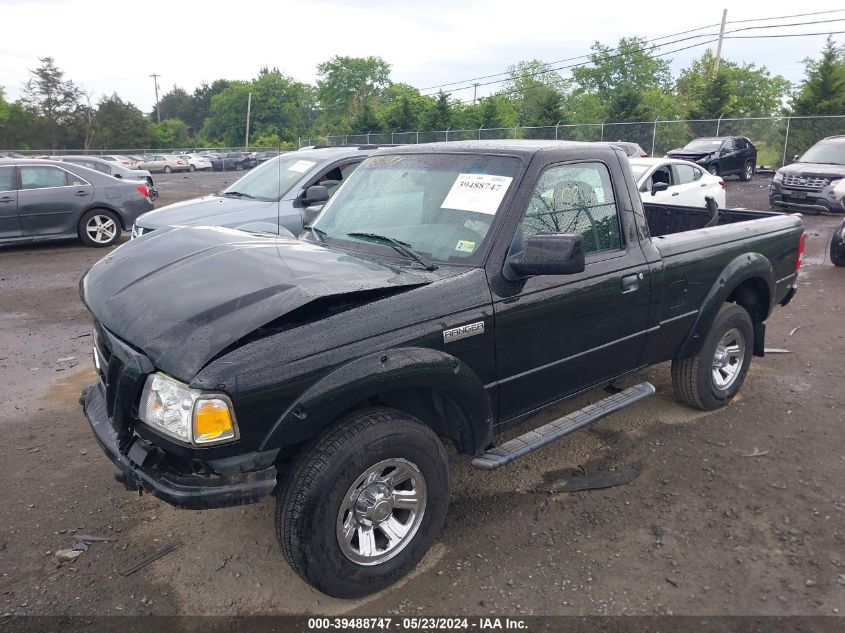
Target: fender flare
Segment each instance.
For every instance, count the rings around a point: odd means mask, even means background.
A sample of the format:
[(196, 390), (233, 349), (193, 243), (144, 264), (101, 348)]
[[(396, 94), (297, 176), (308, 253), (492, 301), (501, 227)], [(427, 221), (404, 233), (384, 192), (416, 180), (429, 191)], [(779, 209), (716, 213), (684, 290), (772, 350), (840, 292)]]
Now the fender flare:
[(473, 370), (460, 360), (442, 351), (415, 347), (389, 349), (358, 358), (338, 367), (312, 385), (290, 405), (274, 424), (258, 450), (267, 450), (308, 440), (335, 422), (341, 414), (367, 399), (396, 390), (419, 389), (435, 394), (439, 403), (451, 402), (449, 409), (456, 417), (442, 416), (436, 421), (424, 420), (438, 433), (454, 440), (461, 453), (475, 454), (491, 443), (493, 434), (493, 414), (490, 399), (482, 383)]
[[(735, 258), (727, 264), (709, 290), (703, 301), (695, 323), (676, 353), (674, 358), (688, 358), (697, 355), (723, 303), (739, 285), (749, 279), (758, 278), (764, 281), (768, 289), (770, 303), (766, 307), (766, 315), (770, 314), (773, 304), (775, 282), (771, 262), (761, 253), (745, 253)], [(755, 337), (755, 351), (759, 341), (762, 346), (763, 323), (754, 321)]]

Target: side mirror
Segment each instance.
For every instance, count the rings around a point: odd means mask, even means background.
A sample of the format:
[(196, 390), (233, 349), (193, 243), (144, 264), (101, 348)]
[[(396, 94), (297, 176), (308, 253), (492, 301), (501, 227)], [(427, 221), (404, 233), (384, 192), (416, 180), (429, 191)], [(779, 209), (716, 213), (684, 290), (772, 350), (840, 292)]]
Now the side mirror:
[(795, 154), (793, 157), (793, 162), (798, 162), (800, 158), (800, 156), (799, 154)]
[(656, 193), (668, 190), (669, 186), (669, 183), (663, 182), (657, 182), (652, 184), (651, 194), (653, 197)]
[(303, 228), (309, 228), (311, 224), (316, 217), (322, 209), (324, 205), (322, 204), (307, 206), (303, 214)]
[(317, 204), (326, 202), (329, 198), (329, 193), (327, 187), (320, 185), (315, 185), (307, 188), (303, 197), (303, 202), (307, 204)]
[(571, 274), (585, 271), (585, 256), (583, 251), (581, 234), (540, 233), (523, 240), (521, 231), (516, 235), (506, 258), (502, 274), (509, 282), (533, 276)]

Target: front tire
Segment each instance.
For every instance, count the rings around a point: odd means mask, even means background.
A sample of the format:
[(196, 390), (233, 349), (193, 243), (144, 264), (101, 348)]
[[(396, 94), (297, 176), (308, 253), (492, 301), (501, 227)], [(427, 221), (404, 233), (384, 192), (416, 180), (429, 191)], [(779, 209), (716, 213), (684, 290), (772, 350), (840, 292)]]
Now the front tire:
[(117, 242), (121, 234), (121, 227), (119, 219), (113, 212), (103, 209), (93, 209), (86, 212), (80, 219), (78, 226), (78, 234), (81, 240), (86, 246), (99, 248), (111, 246)]
[(172, 173), (172, 168), (168, 165), (164, 167), (163, 171), (165, 174), (169, 174)]
[(718, 176), (719, 174), (719, 168), (717, 164), (713, 164), (708, 168), (708, 172), (712, 175), (714, 176)]
[(448, 505), (449, 483), (448, 463), (442, 443), (432, 430), (410, 415), (391, 409), (379, 408), (356, 412), (322, 434), (293, 466), (288, 479), (277, 491), (276, 522), (277, 538), (288, 562), (302, 578), (324, 593), (338, 598), (356, 598), (381, 590), (400, 579), (420, 561), (443, 528)]
[(830, 257), (833, 264), (838, 267), (845, 267), (845, 222), (836, 229), (836, 230), (832, 238), (830, 246)]
[(751, 161), (746, 162), (740, 175), (740, 180), (746, 182), (752, 180), (754, 173), (754, 163)]
[(699, 353), (695, 357), (673, 360), (672, 365), (672, 380), (676, 398), (688, 405), (703, 410), (714, 410), (726, 405), (738, 392), (750, 367), (754, 340), (753, 324), (747, 311), (741, 306), (726, 302), (721, 308), (714, 321)]
[(192, 173), (196, 171), (196, 167), (194, 165), (190, 165), (188, 169), (188, 171)]

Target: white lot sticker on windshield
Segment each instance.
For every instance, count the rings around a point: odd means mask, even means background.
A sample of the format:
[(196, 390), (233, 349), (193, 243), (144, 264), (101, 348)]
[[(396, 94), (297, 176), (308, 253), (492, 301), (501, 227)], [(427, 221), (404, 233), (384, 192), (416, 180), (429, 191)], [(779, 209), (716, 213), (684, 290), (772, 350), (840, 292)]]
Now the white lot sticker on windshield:
[(440, 208), (477, 212), (491, 215), (495, 214), (513, 178), (509, 177), (480, 174), (459, 174)]
[(316, 163), (312, 161), (304, 160), (300, 160), (288, 167), (288, 171), (293, 171), (299, 173), (303, 173), (307, 171), (315, 165)]

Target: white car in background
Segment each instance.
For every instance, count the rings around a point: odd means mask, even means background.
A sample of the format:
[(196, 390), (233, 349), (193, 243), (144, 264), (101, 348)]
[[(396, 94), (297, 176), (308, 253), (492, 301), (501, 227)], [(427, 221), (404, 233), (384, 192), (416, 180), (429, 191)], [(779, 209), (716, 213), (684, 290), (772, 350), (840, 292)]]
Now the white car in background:
[[(643, 200), (651, 203), (658, 204), (697, 207), (706, 207), (705, 197), (712, 196), (721, 209), (726, 208), (725, 182), (721, 177), (712, 175), (696, 164), (683, 160), (667, 158), (639, 158), (629, 157), (629, 162)], [(655, 191), (654, 183), (664, 183), (669, 186), (658, 184)]]
[(179, 154), (179, 158), (187, 161), (191, 172), (201, 170), (212, 170), (212, 163), (207, 157), (196, 154)]

